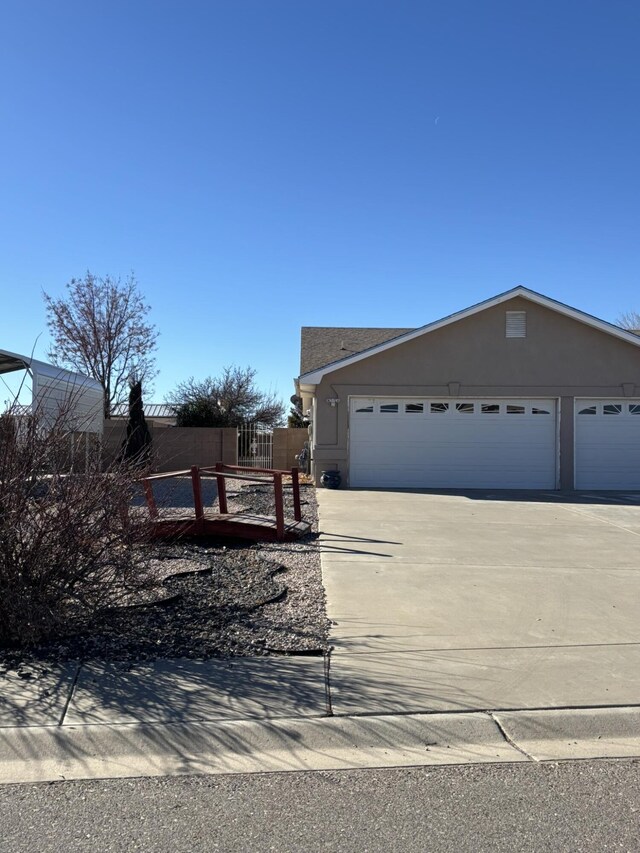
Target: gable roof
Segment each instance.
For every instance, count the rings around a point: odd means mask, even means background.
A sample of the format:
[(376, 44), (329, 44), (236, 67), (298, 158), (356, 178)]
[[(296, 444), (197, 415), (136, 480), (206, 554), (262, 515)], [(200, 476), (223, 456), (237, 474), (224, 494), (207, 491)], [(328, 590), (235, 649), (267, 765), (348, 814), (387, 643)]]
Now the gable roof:
[(362, 351), (411, 331), (411, 328), (314, 327), (301, 327), (301, 344), (300, 373), (304, 374), (328, 364)]
[(355, 353), (336, 358), (332, 361), (307, 370), (301, 374), (298, 380), (300, 384), (315, 385), (321, 381), (324, 375), (431, 332), (517, 297), (522, 297), (549, 309), (555, 311), (634, 345), (640, 347), (640, 336), (636, 334), (531, 290), (521, 285), (436, 321), (412, 330), (367, 330), (395, 332), (401, 333), (371, 345)]

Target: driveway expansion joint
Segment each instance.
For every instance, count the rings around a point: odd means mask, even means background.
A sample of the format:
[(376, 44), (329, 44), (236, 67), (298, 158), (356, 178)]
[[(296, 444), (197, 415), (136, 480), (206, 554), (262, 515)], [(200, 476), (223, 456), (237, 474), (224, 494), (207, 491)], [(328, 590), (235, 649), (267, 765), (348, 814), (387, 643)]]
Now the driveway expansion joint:
[(326, 712), (326, 716), (330, 717), (334, 715), (332, 705), (330, 676), (331, 656), (334, 647), (330, 646), (324, 654), (324, 677)]
[(622, 524), (617, 524), (609, 519), (601, 518), (591, 512), (563, 505), (563, 507), (566, 511), (574, 514), (588, 517), (593, 520), (598, 521), (606, 525), (609, 525), (617, 529), (622, 530), (635, 536), (639, 536), (640, 533)]
[(69, 691), (66, 701), (62, 710), (60, 718), (57, 724), (58, 727), (62, 727), (71, 702), (73, 698), (78, 680), (83, 664), (79, 663), (76, 669)]

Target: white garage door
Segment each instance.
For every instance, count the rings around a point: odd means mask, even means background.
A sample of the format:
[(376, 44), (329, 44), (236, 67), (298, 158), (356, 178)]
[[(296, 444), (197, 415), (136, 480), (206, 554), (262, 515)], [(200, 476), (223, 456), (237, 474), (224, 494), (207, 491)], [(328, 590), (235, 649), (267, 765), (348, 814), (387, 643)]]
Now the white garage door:
[(575, 437), (575, 481), (577, 489), (640, 489), (640, 400), (584, 400), (576, 400)]
[(350, 398), (350, 486), (357, 487), (441, 488), (517, 488), (556, 489), (556, 405), (554, 400), (482, 400)]

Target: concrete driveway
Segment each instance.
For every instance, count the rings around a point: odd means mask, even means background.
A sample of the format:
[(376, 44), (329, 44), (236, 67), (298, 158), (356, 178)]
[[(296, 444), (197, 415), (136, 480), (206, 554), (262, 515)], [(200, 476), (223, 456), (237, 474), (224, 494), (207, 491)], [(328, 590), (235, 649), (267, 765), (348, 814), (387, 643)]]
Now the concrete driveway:
[(477, 493), (319, 490), (322, 566), (334, 647), (330, 667), (331, 700), (334, 714), (504, 709), (640, 705), (640, 494)]

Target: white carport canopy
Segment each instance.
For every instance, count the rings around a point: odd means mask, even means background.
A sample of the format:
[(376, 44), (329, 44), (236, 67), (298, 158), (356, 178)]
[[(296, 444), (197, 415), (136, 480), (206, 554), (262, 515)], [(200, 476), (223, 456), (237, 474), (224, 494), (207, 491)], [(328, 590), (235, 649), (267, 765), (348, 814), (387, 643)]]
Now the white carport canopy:
[(103, 409), (104, 393), (101, 384), (92, 378), (25, 356), (0, 349), (0, 375), (25, 369), (32, 377), (32, 411), (40, 413), (45, 421), (54, 419), (61, 410), (68, 408), (73, 430), (103, 434)]

